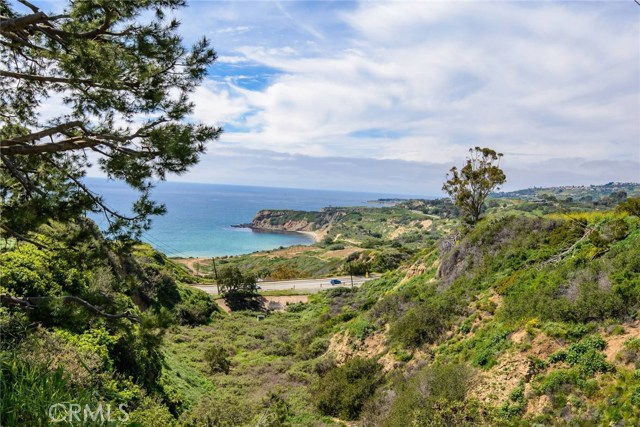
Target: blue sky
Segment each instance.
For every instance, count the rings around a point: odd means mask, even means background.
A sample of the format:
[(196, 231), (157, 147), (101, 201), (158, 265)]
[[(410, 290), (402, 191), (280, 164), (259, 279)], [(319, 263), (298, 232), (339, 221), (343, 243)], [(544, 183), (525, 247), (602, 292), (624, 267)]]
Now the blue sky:
[(488, 146), (503, 152), (509, 189), (546, 185), (584, 184), (640, 180), (640, 7), (631, 0), (599, 2), (481, 2), (384, 2), (380, 1), (350, 2), (192, 1), (176, 14), (182, 24), (180, 31), (188, 44), (206, 34), (219, 56), (202, 87), (193, 94), (195, 119), (224, 126), (225, 132), (193, 171), (176, 179), (185, 181), (438, 195), (448, 168), (463, 162), (469, 146)]

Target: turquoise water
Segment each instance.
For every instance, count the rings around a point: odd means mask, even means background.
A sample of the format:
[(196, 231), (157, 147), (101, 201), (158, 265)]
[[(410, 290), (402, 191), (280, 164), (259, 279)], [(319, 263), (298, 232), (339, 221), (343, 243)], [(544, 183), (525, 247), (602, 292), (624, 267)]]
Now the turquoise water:
[[(257, 211), (264, 209), (316, 210), (329, 206), (365, 206), (369, 200), (407, 196), (378, 193), (367, 193), (259, 187), (165, 182), (160, 184), (153, 190), (152, 199), (167, 205), (167, 214), (154, 219), (151, 230), (143, 234), (141, 238), (169, 256), (194, 257), (203, 257), (241, 254), (299, 244), (312, 244), (311, 239), (303, 234), (287, 234), (256, 232), (248, 229), (232, 228), (233, 224), (249, 223)], [(125, 185), (91, 177), (87, 182), (93, 190), (103, 195), (109, 206), (125, 212), (136, 196)], [(105, 220), (99, 216), (93, 217), (101, 226), (105, 226)]]

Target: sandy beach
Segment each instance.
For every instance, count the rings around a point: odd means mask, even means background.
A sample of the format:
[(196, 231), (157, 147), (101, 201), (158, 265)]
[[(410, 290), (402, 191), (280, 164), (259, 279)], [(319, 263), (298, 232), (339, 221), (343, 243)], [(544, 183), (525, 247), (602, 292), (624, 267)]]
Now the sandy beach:
[(314, 243), (317, 243), (321, 241), (321, 237), (319, 232), (313, 231), (297, 231), (297, 233), (303, 234), (308, 236), (312, 238), (314, 241)]

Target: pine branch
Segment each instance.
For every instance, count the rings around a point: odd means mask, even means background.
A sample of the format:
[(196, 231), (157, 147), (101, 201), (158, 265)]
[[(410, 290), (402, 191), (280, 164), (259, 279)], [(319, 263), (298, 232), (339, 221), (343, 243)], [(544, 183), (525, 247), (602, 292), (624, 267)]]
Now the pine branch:
[(0, 23), (0, 33), (14, 32), (20, 30), (24, 28), (38, 23), (47, 22), (49, 17), (43, 12), (37, 12), (32, 14), (21, 16), (16, 18), (8, 19), (3, 19)]
[(28, 74), (12, 72), (8, 71), (0, 71), (0, 76), (5, 77), (9, 77), (23, 80), (50, 83), (80, 84), (85, 84), (90, 85), (96, 87), (104, 87), (90, 79), (76, 79), (59, 77), (51, 76), (44, 76), (32, 74)]
[(140, 318), (128, 311), (122, 313), (114, 314), (107, 313), (87, 301), (76, 296), (69, 295), (57, 297), (40, 296), (19, 298), (8, 294), (0, 294), (0, 302), (4, 305), (15, 306), (24, 309), (31, 310), (41, 308), (38, 304), (40, 302), (44, 302), (56, 299), (60, 300), (66, 304), (73, 303), (81, 306), (101, 317), (113, 320), (125, 318), (135, 323), (140, 323)]
[(79, 136), (57, 142), (38, 145), (16, 145), (8, 147), (0, 147), (0, 152), (4, 155), (8, 156), (19, 155), (30, 155), (48, 153), (56, 153), (65, 151), (76, 150), (86, 148), (90, 148), (103, 143), (99, 141)]
[(0, 150), (0, 159), (14, 177), (18, 180), (25, 190), (29, 193), (33, 191), (37, 193), (42, 196), (46, 196), (44, 192), (34, 184), (31, 181), (28, 177), (24, 175), (20, 169), (13, 163), (13, 161), (6, 156)]
[(39, 248), (40, 249), (48, 249), (48, 247), (36, 241), (18, 233), (12, 230), (4, 225), (0, 225), (0, 229), (1, 228), (3, 232), (12, 236), (18, 240), (19, 241), (23, 241), (31, 244)]
[(84, 122), (77, 120), (58, 125), (41, 131), (32, 133), (27, 135), (15, 137), (7, 140), (0, 141), (0, 148), (2, 148), (22, 143), (38, 140), (45, 137), (66, 131), (73, 128), (81, 126)]

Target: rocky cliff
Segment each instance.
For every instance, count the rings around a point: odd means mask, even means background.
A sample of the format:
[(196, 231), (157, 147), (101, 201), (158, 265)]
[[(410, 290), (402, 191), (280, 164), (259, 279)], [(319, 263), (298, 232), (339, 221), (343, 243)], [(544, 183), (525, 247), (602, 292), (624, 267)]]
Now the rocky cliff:
[(325, 234), (334, 222), (346, 214), (344, 211), (338, 208), (330, 208), (319, 211), (270, 210), (262, 210), (257, 213), (250, 224), (245, 224), (247, 227), (258, 230), (291, 231), (289, 232), (312, 232), (318, 234)]

